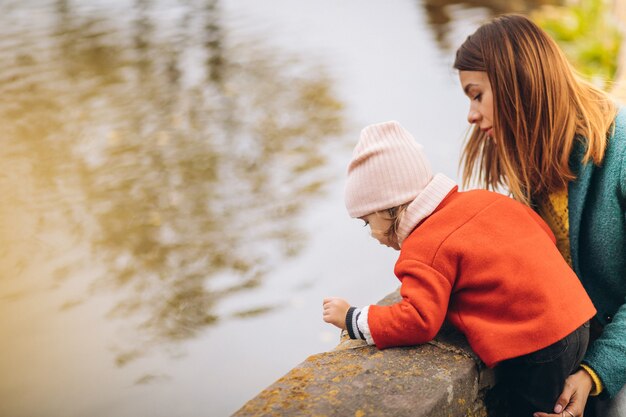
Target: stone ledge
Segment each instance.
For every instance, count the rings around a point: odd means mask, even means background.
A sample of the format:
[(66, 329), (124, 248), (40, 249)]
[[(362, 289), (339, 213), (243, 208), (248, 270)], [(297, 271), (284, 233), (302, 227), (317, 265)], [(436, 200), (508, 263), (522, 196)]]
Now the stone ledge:
[[(433, 342), (418, 346), (380, 350), (361, 341), (353, 341), (343, 336), (336, 350), (311, 356), (244, 405), (233, 415), (237, 417), (252, 416), (356, 416), (421, 416), (428, 417), (485, 416), (484, 395), (494, 384), (493, 372), (485, 367), (469, 348), (463, 336), (451, 327), (444, 327)], [(390, 304), (399, 299), (399, 294), (395, 291), (378, 304)]]

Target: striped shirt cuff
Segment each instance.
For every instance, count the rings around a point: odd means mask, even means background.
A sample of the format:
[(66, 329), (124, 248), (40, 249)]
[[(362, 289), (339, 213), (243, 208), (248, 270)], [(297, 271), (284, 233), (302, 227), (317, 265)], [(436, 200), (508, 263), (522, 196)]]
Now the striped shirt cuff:
[(370, 305), (363, 307), (357, 321), (358, 328), (364, 336), (365, 339), (368, 345), (375, 345), (369, 326), (368, 318), (369, 312)]
[(355, 307), (350, 307), (347, 312), (345, 322), (349, 337), (352, 339), (360, 339), (365, 340), (365, 336), (363, 334), (359, 329), (357, 322), (361, 313), (361, 310)]

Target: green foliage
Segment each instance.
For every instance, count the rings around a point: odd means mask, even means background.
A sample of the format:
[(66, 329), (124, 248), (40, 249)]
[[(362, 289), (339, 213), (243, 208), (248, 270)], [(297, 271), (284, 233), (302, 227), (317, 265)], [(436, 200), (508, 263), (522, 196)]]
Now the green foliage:
[(615, 20), (611, 13), (611, 0), (576, 0), (571, 2), (569, 6), (545, 6), (533, 14), (534, 21), (550, 34), (559, 44), (570, 61), (577, 70), (600, 87), (605, 88), (607, 81), (612, 81), (616, 75), (619, 50), (622, 39)]

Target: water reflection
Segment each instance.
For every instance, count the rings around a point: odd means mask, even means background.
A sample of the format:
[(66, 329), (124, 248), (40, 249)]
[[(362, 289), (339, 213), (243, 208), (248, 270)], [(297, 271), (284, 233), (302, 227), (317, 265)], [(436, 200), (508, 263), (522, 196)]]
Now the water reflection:
[[(325, 183), (323, 143), (336, 140), (342, 131), (342, 105), (333, 94), (333, 83), (317, 68), (311, 68), (257, 40), (233, 40), (222, 26), (218, 1), (188, 2), (168, 6), (178, 11), (165, 18), (159, 3), (137, 0), (122, 18), (104, 8), (79, 7), (66, 0), (38, 4), (45, 12), (27, 26), (4, 24), (0, 48), (1, 60), (13, 63), (0, 68), (3, 104), (0, 108), (0, 133), (3, 143), (0, 190), (5, 196), (0, 234), (3, 297), (32, 294), (33, 287), (15, 292), (12, 282), (26, 267), (35, 268), (43, 281), (63, 285), (70, 280), (89, 280), (92, 290), (115, 289), (120, 299), (110, 315), (133, 321), (147, 335), (136, 340), (185, 340), (221, 318), (215, 312), (216, 303), (228, 295), (258, 287), (275, 264), (298, 253), (305, 240), (296, 220), (304, 205), (322, 192)], [(125, 349), (116, 360), (120, 367), (142, 354), (145, 345)], [(275, 306), (259, 304), (233, 315), (242, 318), (271, 311)], [(64, 312), (82, 308), (89, 296), (64, 300), (59, 308)], [(222, 278), (217, 289), (211, 282), (218, 276)], [(11, 20), (10, 12), (1, 20)]]
[(521, 13), (526, 14), (544, 5), (559, 5), (564, 3), (564, 0), (449, 0), (421, 0), (422, 5), (429, 25), (434, 35), (437, 42), (442, 49), (447, 50), (456, 49), (459, 45), (455, 44), (453, 40), (449, 39), (449, 35), (454, 28), (454, 23), (459, 19), (473, 19), (472, 14), (468, 12), (473, 9), (481, 11), (485, 13), (480, 15), (480, 21), (506, 13)]

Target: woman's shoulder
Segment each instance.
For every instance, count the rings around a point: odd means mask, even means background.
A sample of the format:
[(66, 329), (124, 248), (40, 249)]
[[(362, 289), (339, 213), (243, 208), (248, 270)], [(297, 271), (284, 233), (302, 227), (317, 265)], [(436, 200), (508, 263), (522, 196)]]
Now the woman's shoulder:
[(618, 111), (612, 131), (608, 141), (605, 158), (603, 165), (611, 166), (619, 171), (623, 170), (626, 163), (626, 106), (621, 106)]
[(609, 141), (609, 146), (613, 146), (617, 147), (622, 148), (626, 147), (626, 106), (620, 106), (613, 126), (613, 130), (611, 133), (611, 139), (613, 139)]

